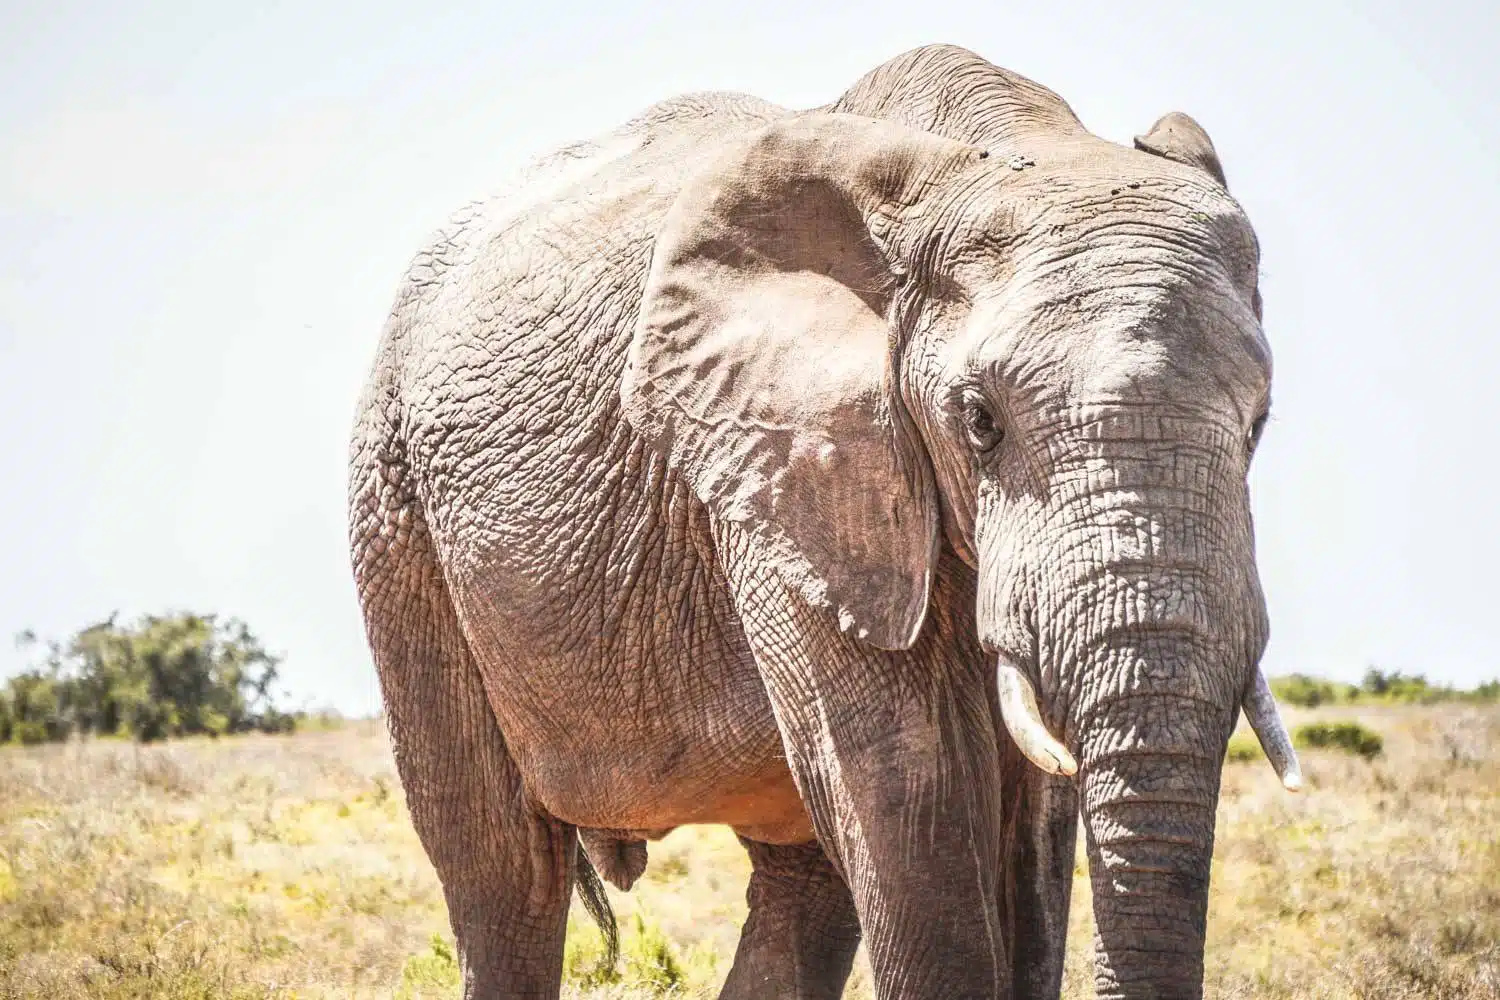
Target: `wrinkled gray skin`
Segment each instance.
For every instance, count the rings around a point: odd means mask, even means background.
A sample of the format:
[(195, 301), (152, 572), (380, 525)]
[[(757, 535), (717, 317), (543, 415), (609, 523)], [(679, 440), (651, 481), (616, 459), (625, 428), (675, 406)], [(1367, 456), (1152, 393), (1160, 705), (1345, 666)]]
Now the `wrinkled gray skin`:
[[(1266, 637), (1245, 477), (1269, 393), (1270, 357), (1258, 323), (1257, 241), (1201, 128), (1170, 115), (1131, 149), (1093, 137), (1054, 93), (953, 46), (931, 46), (894, 58), (818, 112), (795, 113), (740, 94), (703, 94), (663, 102), (615, 132), (539, 160), (509, 192), (460, 212), (411, 265), (385, 331), (354, 435), (351, 490), (352, 558), (411, 816), (445, 889), (468, 997), (558, 996), (566, 913), (584, 845), (605, 876), (625, 887), (645, 867), (645, 841), (683, 823), (729, 823), (754, 861), (749, 916), (725, 997), (838, 997), (862, 931), (882, 999), (1058, 995), (1078, 810), (1091, 862), (1101, 997), (1200, 997), (1207, 891), (1222, 754)], [(1077, 778), (1047, 775), (1023, 759), (999, 719), (996, 657), (1022, 665), (1049, 727), (1078, 758)]]

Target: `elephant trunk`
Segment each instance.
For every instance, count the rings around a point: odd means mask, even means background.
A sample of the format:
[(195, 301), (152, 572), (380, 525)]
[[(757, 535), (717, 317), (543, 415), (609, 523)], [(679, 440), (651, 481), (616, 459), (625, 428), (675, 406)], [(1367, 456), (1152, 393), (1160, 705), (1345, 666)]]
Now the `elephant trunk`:
[[(1129, 750), (1100, 736), (1083, 765), (1081, 796), (1095, 919), (1096, 989), (1100, 998), (1153, 998), (1157, 1000), (1197, 1000), (1201, 997), (1209, 881), (1221, 760), (1218, 753), (1189, 749), (1188, 740), (1156, 732)], [(1175, 733), (1220, 727), (1220, 720), (1206, 718), (1205, 706), (1188, 699), (1162, 702), (1160, 722), (1147, 728), (1170, 726)]]
[[(1027, 757), (1053, 776), (1076, 772), (1094, 897), (1098, 988), (1100, 997), (1201, 998), (1208, 886), (1224, 746), (1243, 702), (1263, 738), (1279, 751), (1283, 731), (1254, 670), (1266, 635), (1265, 609), (1255, 568), (1247, 495), (1232, 449), (1242, 445), (1229, 429), (1129, 412), (1094, 421), (1056, 451), (1051, 487), (1034, 498), (997, 497), (980, 513), (980, 636), (998, 656), (998, 686), (1006, 727)], [(1296, 784), (1294, 757), (1280, 766), (1288, 785)]]
[(1092, 562), (1065, 563), (1041, 589), (1039, 619), (1053, 626), (1040, 654), (1072, 696), (1061, 714), (1079, 763), (1080, 803), (1087, 840), (1096, 924), (1097, 987), (1100, 998), (1196, 999), (1202, 997), (1203, 955), (1216, 808), (1224, 750), (1265, 640), (1265, 611), (1255, 572), (1244, 491), (1214, 480), (1210, 472), (1179, 462), (1178, 469), (1194, 475), (1195, 492), (1145, 482), (1090, 495), (1072, 524), (1070, 552), (1091, 552)]
[[(1127, 695), (1082, 713), (1092, 720), (1078, 738), (1082, 760), (1079, 801), (1085, 824), (1096, 928), (1097, 987), (1100, 998), (1201, 998), (1208, 889), (1226, 722), (1224, 710), (1190, 695), (1150, 694), (1140, 700)], [(1071, 753), (1046, 730), (1024, 672), (1001, 655), (998, 672), (1002, 711), (1008, 729), (1023, 752), (1047, 774), (1065, 777), (1081, 770)]]

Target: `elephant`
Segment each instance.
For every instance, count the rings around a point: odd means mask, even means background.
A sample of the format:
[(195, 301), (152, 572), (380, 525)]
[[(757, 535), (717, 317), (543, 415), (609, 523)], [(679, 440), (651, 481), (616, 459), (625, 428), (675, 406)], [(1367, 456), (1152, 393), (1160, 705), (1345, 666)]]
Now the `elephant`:
[(750, 855), (749, 910), (722, 997), (839, 997), (862, 941), (879, 998), (1058, 997), (1078, 829), (1084, 830), (1095, 916), (1096, 986), (1101, 997), (1200, 998), (1216, 803), (1226, 744), (1242, 710), (1288, 790), (1302, 778), (1260, 665), (1269, 627), (1255, 554), (1247, 473), (1270, 406), (1271, 354), (1261, 326), (1257, 239), (1203, 127), (1174, 111), (1127, 147), (1092, 135), (1058, 95), (959, 46), (932, 44), (884, 62), (827, 106), (797, 112), (739, 93), (695, 93), (658, 103), (615, 131), (538, 159), (501, 193), (457, 212), (410, 264), (383, 332), (351, 437), (350, 536), (355, 581), (410, 818), (442, 884), (467, 997), (558, 997), (568, 908), (575, 887), (608, 924), (599, 874), (627, 889), (646, 866), (647, 842), (687, 823), (731, 826)]

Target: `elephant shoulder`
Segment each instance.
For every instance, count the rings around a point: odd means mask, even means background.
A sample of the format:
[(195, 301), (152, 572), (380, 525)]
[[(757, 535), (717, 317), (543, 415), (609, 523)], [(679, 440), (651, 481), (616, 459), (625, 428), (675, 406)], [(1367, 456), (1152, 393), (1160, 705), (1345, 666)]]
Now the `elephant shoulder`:
[[(467, 227), (479, 222), (490, 234), (501, 233), (517, 223), (563, 217), (570, 226), (595, 216), (613, 216), (621, 202), (630, 202), (632, 193), (644, 189), (650, 194), (675, 193), (683, 174), (721, 143), (792, 112), (750, 95), (726, 92), (690, 93), (655, 103), (609, 133), (562, 146), (532, 161), (486, 200), (459, 212), (450, 223)], [(482, 220), (473, 220), (472, 209), (482, 214)]]
[[(492, 263), (498, 247), (513, 230), (547, 230), (552, 222), (578, 232), (592, 220), (612, 226), (621, 209), (645, 188), (647, 194), (675, 193), (678, 176), (718, 143), (792, 112), (753, 96), (728, 92), (691, 93), (655, 103), (617, 128), (602, 135), (566, 144), (534, 159), (504, 180), (488, 197), (465, 204), (432, 233), (408, 266), (402, 291), (423, 300), (430, 298), (453, 270)], [(557, 243), (558, 250), (566, 252), (569, 244)]]
[[(428, 316), (492, 296), (506, 287), (520, 293), (559, 270), (581, 278), (599, 266), (617, 269), (632, 255), (619, 253), (621, 247), (647, 241), (687, 175), (726, 141), (792, 112), (745, 94), (701, 92), (656, 103), (609, 133), (564, 145), (528, 163), (485, 199), (465, 205), (431, 236), (407, 269), (403, 294), (414, 297)], [(551, 281), (550, 287), (561, 289), (563, 282)]]
[[(627, 297), (639, 294), (657, 228), (687, 176), (727, 141), (793, 112), (748, 95), (733, 93), (695, 93), (655, 103), (610, 132), (561, 146), (521, 167), (489, 196), (462, 206), (429, 236), (411, 260), (402, 279), (381, 351), (383, 364), (398, 384), (418, 383), (425, 393), (431, 380), (446, 378), (456, 351), (475, 357), (516, 353), (511, 346), (536, 341), (551, 349), (561, 328), (576, 330), (582, 315), (596, 325), (601, 315), (625, 320), (631, 314)], [(601, 311), (596, 306), (606, 299), (616, 304)]]

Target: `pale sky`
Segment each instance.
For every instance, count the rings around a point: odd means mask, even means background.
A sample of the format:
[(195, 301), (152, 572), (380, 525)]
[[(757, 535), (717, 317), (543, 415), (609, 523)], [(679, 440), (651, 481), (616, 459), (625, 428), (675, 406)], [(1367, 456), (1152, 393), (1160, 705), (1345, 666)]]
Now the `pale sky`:
[[(29, 627), (55, 637), (109, 614), (181, 608), (240, 615), (286, 658), (284, 676), (294, 701), (368, 712), (379, 704), (344, 547), (346, 443), (356, 397), (405, 262), (451, 209), (498, 186), (511, 169), (550, 146), (611, 128), (651, 102), (683, 91), (733, 88), (797, 108), (825, 103), (882, 60), (924, 42), (955, 41), (1059, 91), (1095, 133), (1125, 143), (1168, 110), (1186, 110), (1207, 127), (1263, 245), (1265, 325), (1275, 352), (1274, 414), (1252, 474), (1261, 568), (1274, 624), (1266, 668), (1356, 679), (1369, 663), (1468, 685), (1500, 675), (1500, 532), (1494, 512), (1500, 481), (1500, 338), (1494, 301), (1500, 292), (1500, 21), (1494, 4), (1107, 2), (1077, 4), (860, 0), (480, 3), (465, 8), (409, 3), (3, 3), (0, 42), (0, 460), (11, 485), (0, 494), (0, 639)], [(25, 661), (1, 641), (0, 674)]]

